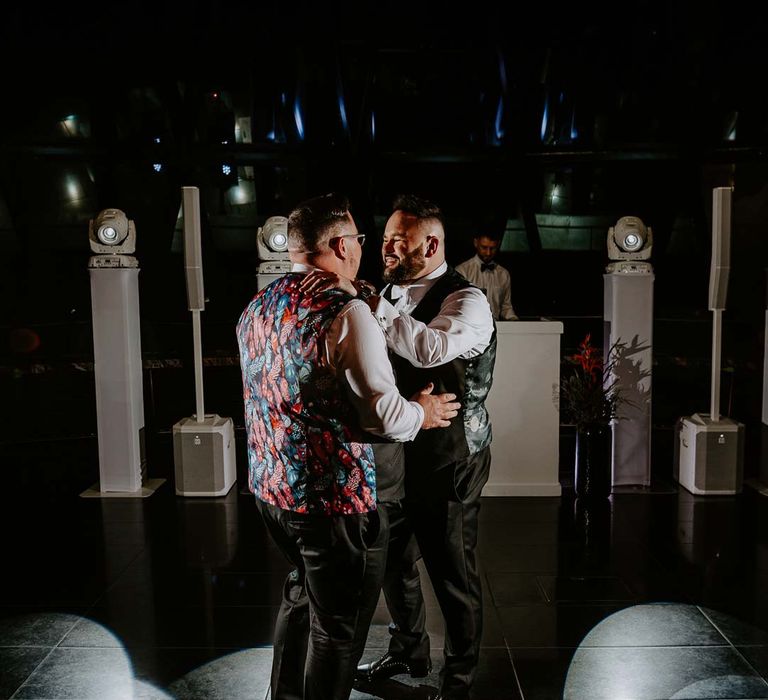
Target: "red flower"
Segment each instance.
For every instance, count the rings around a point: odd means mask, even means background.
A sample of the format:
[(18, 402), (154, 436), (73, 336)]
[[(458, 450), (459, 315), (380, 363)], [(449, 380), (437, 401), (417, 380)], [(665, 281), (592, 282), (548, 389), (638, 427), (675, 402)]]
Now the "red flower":
[(602, 372), (602, 358), (595, 348), (590, 345), (591, 335), (588, 333), (583, 341), (579, 344), (580, 353), (573, 354), (572, 360), (580, 364), (583, 370), (587, 373), (591, 375), (595, 381), (598, 377)]
[(568, 358), (575, 366), (572, 372), (566, 374), (560, 384), (560, 406), (566, 418), (580, 428), (587, 425), (606, 425), (618, 417), (619, 406), (626, 401), (621, 396), (613, 373), (618, 354), (623, 344), (618, 342), (611, 347), (608, 353), (609, 362), (605, 363), (601, 350), (591, 345), (591, 334), (587, 334), (578, 347), (579, 351)]

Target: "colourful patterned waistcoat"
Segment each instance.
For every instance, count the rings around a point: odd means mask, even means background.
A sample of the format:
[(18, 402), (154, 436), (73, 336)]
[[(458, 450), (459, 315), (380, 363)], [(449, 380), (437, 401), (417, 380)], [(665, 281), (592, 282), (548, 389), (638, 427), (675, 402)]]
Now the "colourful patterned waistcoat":
[(286, 510), (331, 515), (369, 512), (376, 508), (376, 484), (373, 450), (358, 427), (355, 412), (344, 387), (324, 361), (324, 341), (330, 325), (351, 297), (336, 289), (310, 298), (300, 293), (299, 288), (303, 275), (291, 273), (280, 278), (259, 292), (242, 314), (237, 327), (243, 381), (249, 467), (249, 489), (261, 500)]

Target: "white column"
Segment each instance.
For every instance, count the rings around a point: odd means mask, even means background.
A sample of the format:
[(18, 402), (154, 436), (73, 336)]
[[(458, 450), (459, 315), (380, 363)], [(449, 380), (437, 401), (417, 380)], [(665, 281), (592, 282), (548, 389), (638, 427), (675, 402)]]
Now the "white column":
[(604, 352), (607, 360), (607, 351), (617, 340), (625, 344), (621, 357), (615, 368), (615, 375), (622, 394), (629, 402), (621, 407), (620, 414), (622, 418), (613, 424), (613, 445), (612, 486), (650, 485), (651, 404), (652, 370), (653, 293), (654, 277), (647, 263), (638, 263), (638, 272), (617, 271), (604, 274)]
[(138, 268), (90, 268), (93, 330), (100, 484), (99, 492), (136, 492), (142, 488), (142, 477), (144, 414), (138, 288)]

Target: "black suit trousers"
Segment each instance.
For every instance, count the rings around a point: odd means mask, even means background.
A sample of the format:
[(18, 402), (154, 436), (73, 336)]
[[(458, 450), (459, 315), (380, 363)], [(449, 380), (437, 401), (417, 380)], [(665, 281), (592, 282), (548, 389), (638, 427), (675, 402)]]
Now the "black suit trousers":
[[(482, 590), (476, 553), (481, 492), (489, 476), (490, 452), (489, 447), (467, 458), (433, 471), (425, 464), (415, 464), (406, 460), (405, 508), (407, 517), (420, 550), (446, 624), (445, 661), (441, 681), (441, 691), (447, 698), (467, 696), (475, 678), (482, 634)], [(384, 589), (390, 612), (397, 627), (390, 644), (390, 651), (417, 659), (424, 654), (423, 601), (420, 590), (414, 587), (414, 580), (419, 581), (412, 555), (403, 556), (399, 565), (393, 559), (395, 551), (393, 546), (390, 550), (390, 566), (397, 570), (387, 572)], [(418, 620), (422, 620), (421, 629), (407, 626)]]
[(257, 505), (268, 531), (280, 550), (295, 567), (285, 580), (281, 605), (276, 621), (271, 686), (271, 700), (348, 700), (351, 692), (354, 672), (363, 650), (365, 638), (381, 587), (384, 557), (388, 529), (385, 512), (374, 511), (363, 514), (332, 516), (300, 514), (257, 501)]

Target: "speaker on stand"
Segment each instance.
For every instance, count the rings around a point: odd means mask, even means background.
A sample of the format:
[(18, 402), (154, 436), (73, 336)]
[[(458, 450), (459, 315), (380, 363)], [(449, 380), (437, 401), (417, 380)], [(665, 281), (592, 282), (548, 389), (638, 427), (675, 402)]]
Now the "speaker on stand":
[(183, 194), (184, 252), (188, 307), (192, 313), (193, 329), (196, 411), (191, 417), (181, 419), (173, 427), (173, 441), (176, 491), (177, 495), (194, 497), (207, 496), (220, 496), (229, 492), (236, 479), (236, 471), (234, 429), (232, 419), (213, 414), (205, 414), (204, 405), (200, 312), (205, 308), (202, 265), (199, 190), (195, 187), (182, 187)]
[(712, 254), (710, 267), (709, 304), (713, 317), (710, 413), (698, 413), (678, 419), (674, 474), (681, 486), (696, 495), (730, 495), (742, 491), (744, 442), (744, 424), (720, 414), (721, 357), (722, 345), (722, 313), (725, 307), (730, 266), (731, 217), (732, 187), (720, 187), (713, 190)]

